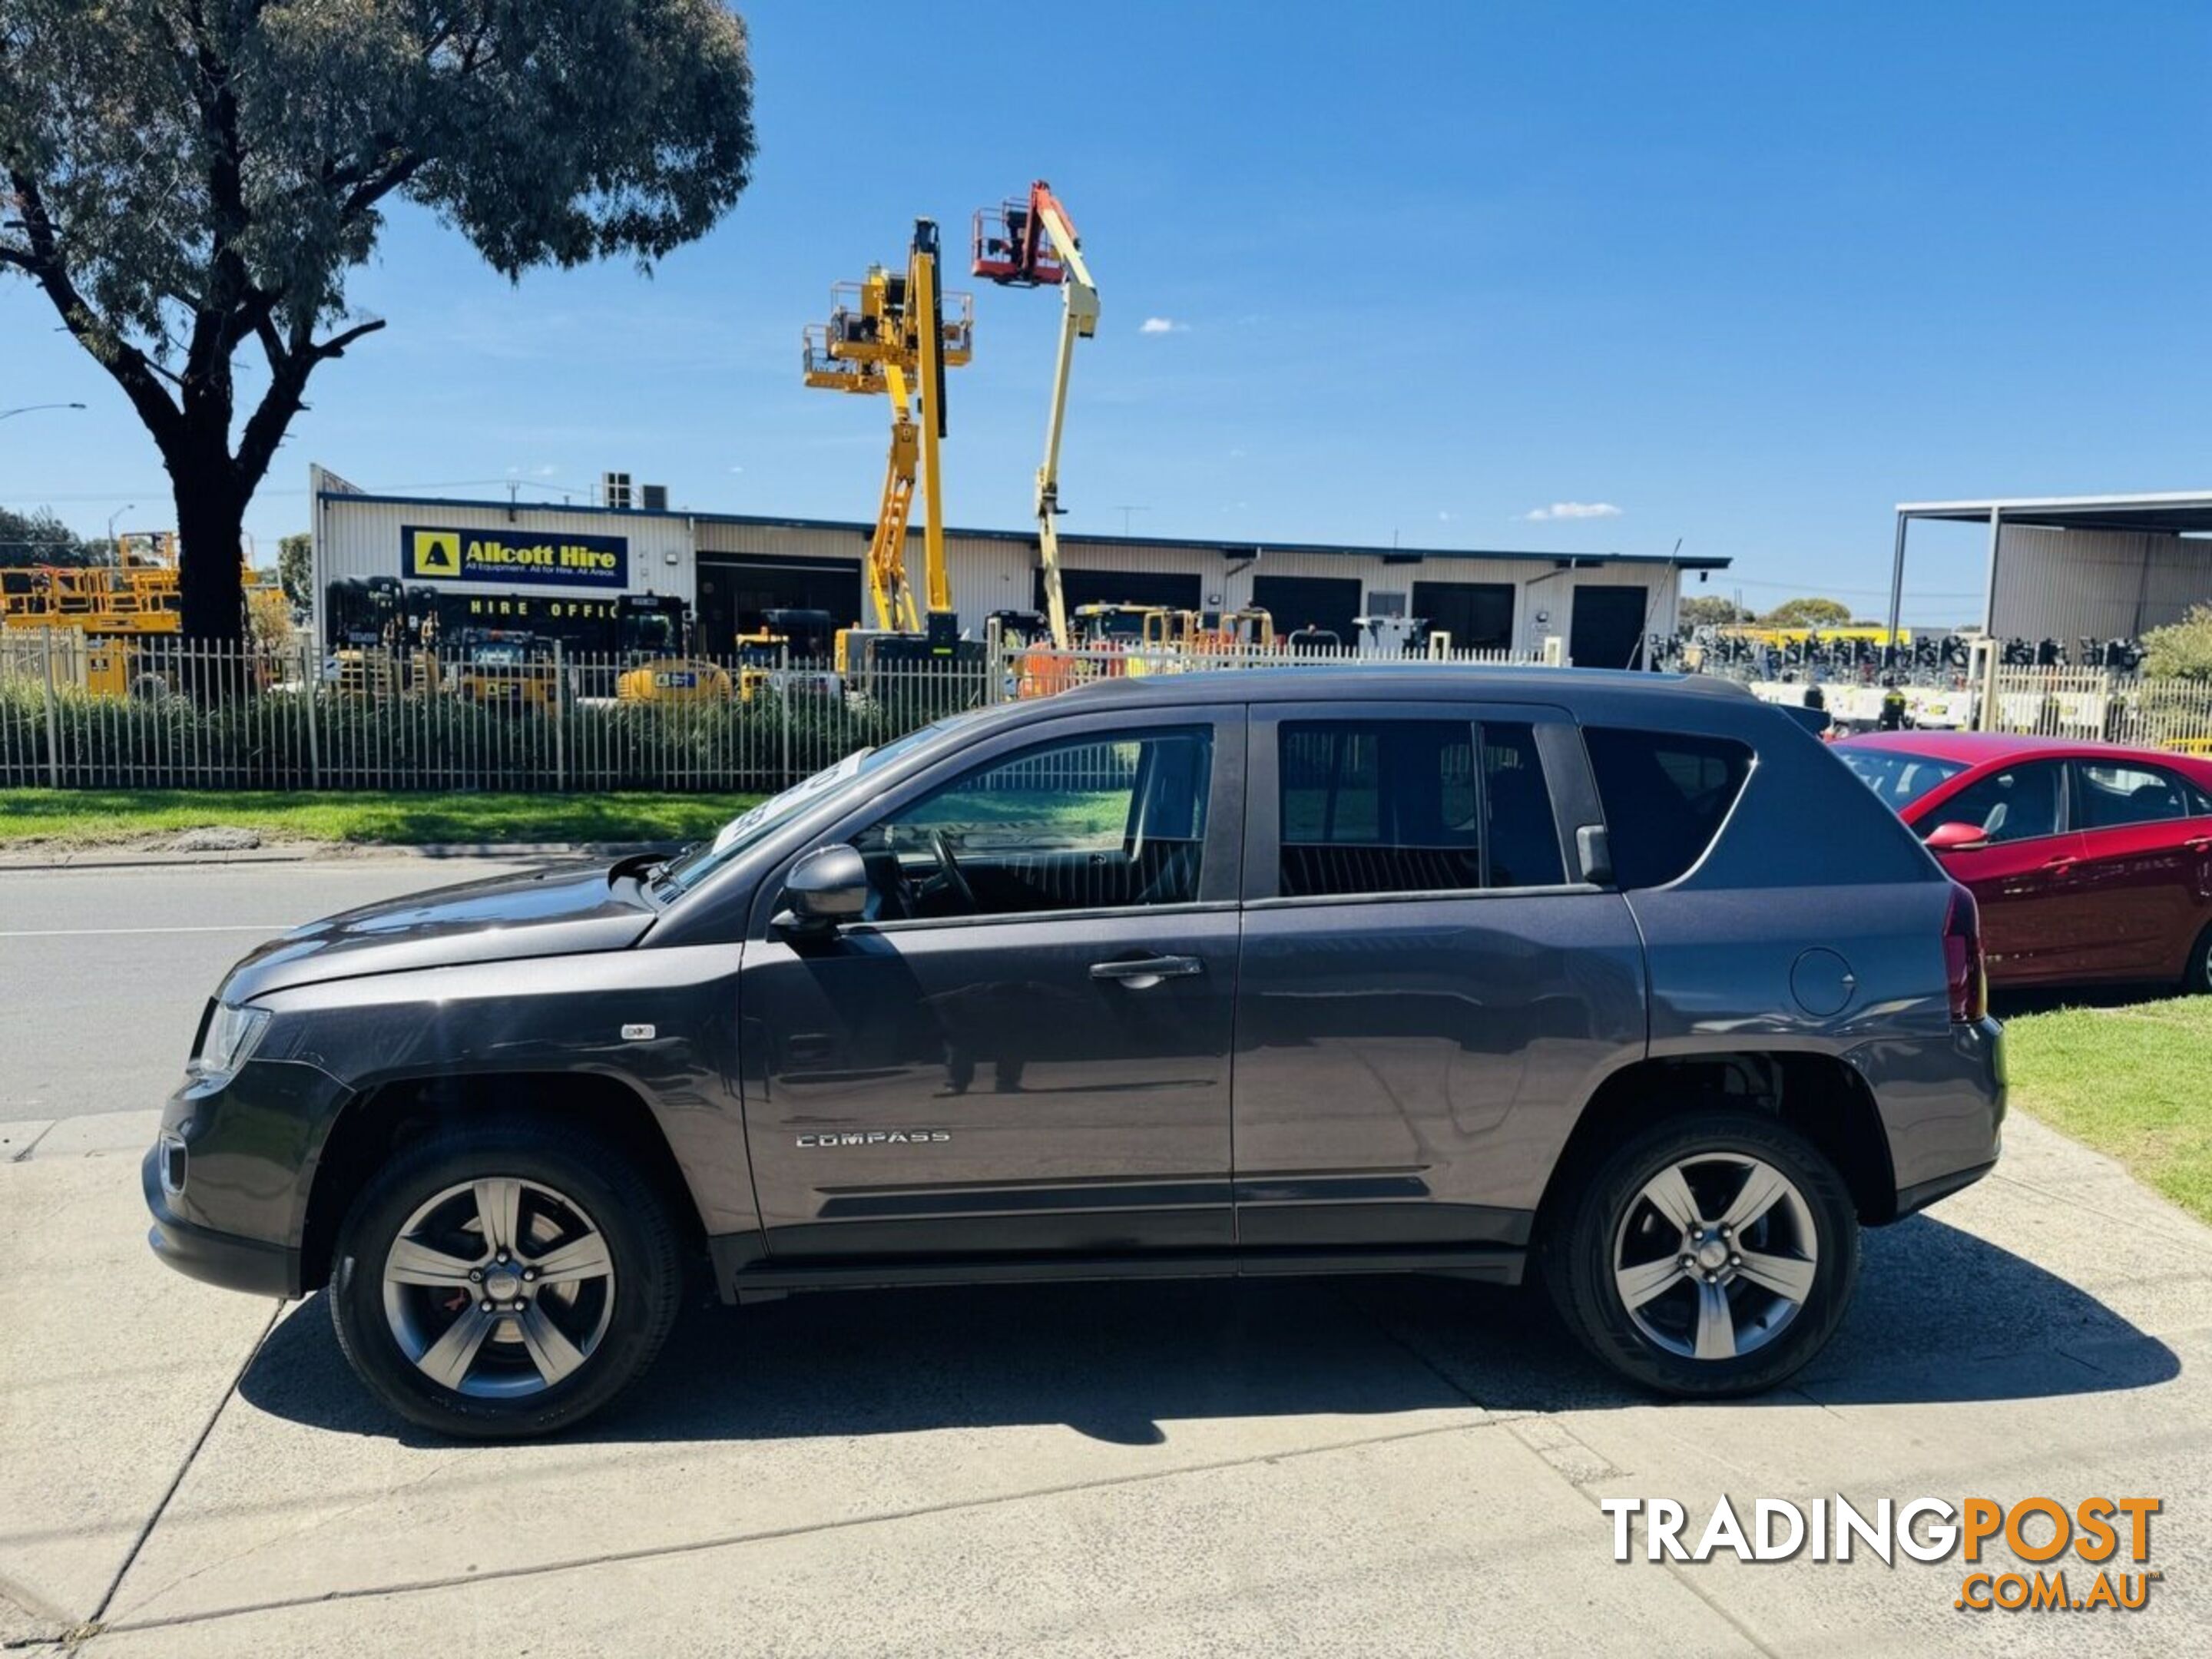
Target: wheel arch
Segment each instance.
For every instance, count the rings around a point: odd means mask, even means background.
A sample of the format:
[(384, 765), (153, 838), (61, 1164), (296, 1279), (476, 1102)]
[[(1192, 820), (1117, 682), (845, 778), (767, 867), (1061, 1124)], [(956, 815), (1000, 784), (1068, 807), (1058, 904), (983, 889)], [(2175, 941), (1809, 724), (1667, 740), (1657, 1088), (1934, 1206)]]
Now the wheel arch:
[(1639, 1060), (1609, 1074), (1587, 1100), (1556, 1161), (1539, 1205), (1534, 1234), (1539, 1239), (1602, 1157), (1626, 1136), (1656, 1123), (1718, 1108), (1750, 1108), (1771, 1113), (1809, 1140), (1838, 1169), (1862, 1223), (1878, 1226), (1895, 1218), (1897, 1194), (1887, 1133), (1871, 1090), (1859, 1073), (1840, 1057), (1816, 1052), (1755, 1050)]
[(586, 1131), (632, 1161), (661, 1198), (685, 1245), (703, 1250), (705, 1232), (696, 1198), (651, 1103), (626, 1082), (601, 1072), (520, 1072), (453, 1073), (388, 1079), (352, 1098), (332, 1122), (311, 1174), (301, 1220), (300, 1280), (303, 1294), (328, 1283), (338, 1232), (356, 1199), (393, 1152), (425, 1134), (497, 1114), (523, 1109)]

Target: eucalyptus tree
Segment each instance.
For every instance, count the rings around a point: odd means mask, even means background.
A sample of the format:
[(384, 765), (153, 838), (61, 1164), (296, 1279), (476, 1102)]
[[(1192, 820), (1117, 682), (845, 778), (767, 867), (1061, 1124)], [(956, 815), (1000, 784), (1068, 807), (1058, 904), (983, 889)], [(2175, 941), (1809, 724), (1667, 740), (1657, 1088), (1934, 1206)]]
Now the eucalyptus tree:
[[(0, 0), (0, 273), (31, 283), (121, 390), (157, 447), (173, 487), (182, 550), (184, 631), (199, 638), (240, 635), (240, 524), (316, 370), (386, 325), (348, 306), (346, 279), (371, 256), (395, 202), (424, 206), (504, 275), (626, 256), (645, 266), (708, 231), (746, 187), (755, 147), (749, 51), (742, 21), (718, 0)], [(241, 396), (240, 353), (258, 353), (264, 384)]]

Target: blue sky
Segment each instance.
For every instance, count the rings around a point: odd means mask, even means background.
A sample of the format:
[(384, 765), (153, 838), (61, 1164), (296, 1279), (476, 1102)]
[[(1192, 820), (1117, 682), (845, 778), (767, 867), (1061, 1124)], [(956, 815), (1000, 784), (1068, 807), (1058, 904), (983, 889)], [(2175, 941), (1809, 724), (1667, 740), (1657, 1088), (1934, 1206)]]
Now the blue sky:
[[(698, 508), (864, 519), (880, 483), (883, 411), (799, 384), (799, 332), (826, 311), (830, 283), (901, 257), (915, 215), (934, 216), (963, 255), (971, 209), (1049, 176), (1078, 220), (1104, 298), (1100, 336), (1080, 349), (1063, 484), (1067, 530), (1464, 546), (1732, 555), (1748, 603), (1822, 590), (1876, 609), (1899, 499), (2212, 485), (2201, 384), (2211, 289), (2212, 9), (2167, 5), (1203, 5), (819, 4), (750, 4), (761, 146), (755, 185), (724, 226), (645, 278), (621, 265), (502, 282), (425, 215), (403, 209), (352, 295), (392, 325), (321, 372), (248, 526), (263, 544), (306, 524), (305, 466), (317, 459), (367, 487), (467, 495), (587, 489), (602, 467), (625, 467)], [(53, 507), (79, 528), (167, 523), (160, 465), (116, 392), (21, 283), (0, 283), (0, 404), (80, 398), (91, 407), (0, 423), (0, 501)], [(977, 361), (952, 377), (945, 504), (953, 523), (1023, 525), (1039, 447), (1056, 301), (980, 288)], [(1969, 613), (1981, 572), (1972, 533), (1919, 531), (1910, 614), (1931, 621)], [(1603, 517), (1540, 517), (1558, 502), (1617, 509)]]

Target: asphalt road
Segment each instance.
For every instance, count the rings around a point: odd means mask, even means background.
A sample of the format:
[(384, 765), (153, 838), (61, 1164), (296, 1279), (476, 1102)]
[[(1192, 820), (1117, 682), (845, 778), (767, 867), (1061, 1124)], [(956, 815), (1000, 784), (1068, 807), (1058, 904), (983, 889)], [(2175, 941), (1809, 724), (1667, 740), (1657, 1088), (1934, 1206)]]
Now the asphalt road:
[(204, 864), (152, 868), (0, 870), (0, 1123), (159, 1106), (176, 1085), (204, 1003), (228, 967), (260, 940), (318, 917), (353, 907), (512, 867), (485, 860), (402, 858), (261, 864)]

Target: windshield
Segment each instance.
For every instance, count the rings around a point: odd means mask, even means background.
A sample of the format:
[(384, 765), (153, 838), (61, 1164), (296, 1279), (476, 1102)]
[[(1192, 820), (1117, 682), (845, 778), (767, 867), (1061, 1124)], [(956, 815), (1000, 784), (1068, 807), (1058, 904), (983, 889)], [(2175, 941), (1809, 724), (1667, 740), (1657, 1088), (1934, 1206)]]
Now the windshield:
[(1900, 811), (1941, 784), (1968, 769), (1966, 763), (1943, 760), (1910, 751), (1845, 745), (1835, 750), (1850, 769), (1893, 810)]
[(671, 897), (690, 890), (728, 861), (805, 811), (849, 790), (887, 763), (921, 747), (951, 728), (955, 722), (949, 719), (932, 724), (879, 747), (860, 750), (757, 805), (725, 824), (712, 841), (698, 842), (674, 859), (655, 879), (656, 891)]

